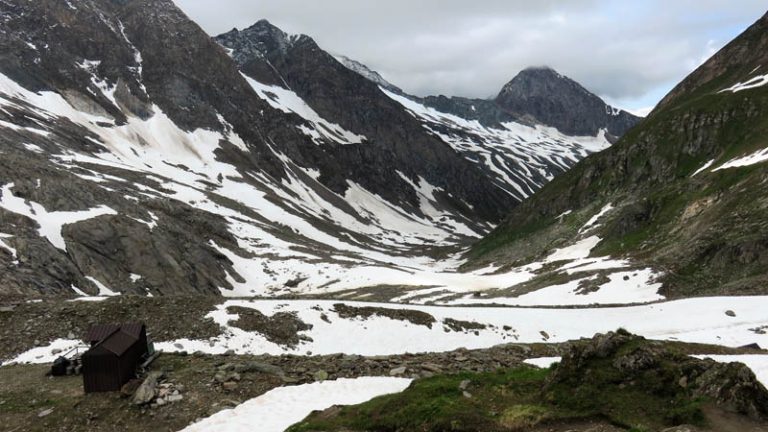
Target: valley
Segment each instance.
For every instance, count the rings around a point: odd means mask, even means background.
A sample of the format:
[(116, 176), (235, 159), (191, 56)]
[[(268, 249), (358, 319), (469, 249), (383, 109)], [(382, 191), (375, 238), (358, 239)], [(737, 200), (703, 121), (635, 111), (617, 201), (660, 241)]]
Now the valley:
[[(343, 431), (689, 431), (767, 430), (768, 410), (768, 180), (766, 163), (768, 14), (683, 79), (645, 119), (613, 106), (577, 82), (545, 65), (516, 71), (492, 98), (412, 95), (362, 63), (324, 49), (311, 36), (290, 34), (266, 20), (211, 36), (170, 0), (0, 1), (0, 363), (0, 430)], [(47, 377), (51, 363), (90, 349), (84, 335), (98, 324), (142, 322), (159, 357), (116, 392), (84, 394), (81, 376)]]

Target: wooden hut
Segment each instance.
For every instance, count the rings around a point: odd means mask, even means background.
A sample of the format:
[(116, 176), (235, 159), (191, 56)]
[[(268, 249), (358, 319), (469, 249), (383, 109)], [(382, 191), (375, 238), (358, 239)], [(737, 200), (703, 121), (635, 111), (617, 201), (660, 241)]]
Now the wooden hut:
[(115, 391), (119, 391), (125, 383), (136, 377), (136, 369), (148, 352), (147, 338), (145, 325), (140, 323), (130, 323), (119, 325), (113, 324), (93, 326), (86, 336), (86, 342), (91, 343), (91, 348), (83, 354), (82, 359), (84, 387), (86, 393)]

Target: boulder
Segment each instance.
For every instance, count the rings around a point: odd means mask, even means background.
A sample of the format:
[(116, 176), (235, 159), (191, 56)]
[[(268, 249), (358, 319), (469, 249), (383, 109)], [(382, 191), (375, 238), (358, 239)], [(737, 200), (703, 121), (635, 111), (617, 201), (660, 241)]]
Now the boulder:
[(155, 371), (149, 373), (142, 383), (135, 392), (132, 399), (132, 403), (135, 405), (145, 405), (150, 403), (157, 395), (157, 387), (159, 382), (165, 374), (160, 371)]

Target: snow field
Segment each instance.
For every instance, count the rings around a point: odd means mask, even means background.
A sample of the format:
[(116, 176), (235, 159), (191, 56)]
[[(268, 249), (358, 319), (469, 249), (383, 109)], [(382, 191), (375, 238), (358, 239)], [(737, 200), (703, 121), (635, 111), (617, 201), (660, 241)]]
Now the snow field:
[(402, 378), (363, 377), (354, 379), (341, 379), (294, 386), (280, 387), (270, 391), (259, 397), (249, 400), (233, 409), (219, 412), (182, 430), (184, 432), (224, 431), (229, 432), (282, 432), (292, 425), (302, 420), (313, 411), (326, 409), (336, 405), (353, 405), (362, 403), (379, 396), (401, 392), (410, 385), (411, 380)]

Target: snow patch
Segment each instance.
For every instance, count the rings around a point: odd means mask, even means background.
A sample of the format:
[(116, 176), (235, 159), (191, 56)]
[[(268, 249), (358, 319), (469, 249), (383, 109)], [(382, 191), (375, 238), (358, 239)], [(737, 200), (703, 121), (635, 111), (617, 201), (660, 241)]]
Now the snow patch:
[(553, 364), (558, 363), (562, 360), (562, 357), (542, 357), (540, 358), (532, 358), (524, 360), (523, 362), (537, 367), (545, 369), (550, 368)]
[(27, 217), (35, 221), (39, 226), (39, 234), (49, 240), (51, 244), (60, 249), (66, 251), (66, 244), (62, 235), (61, 231), (64, 225), (77, 223), (86, 220), (105, 215), (114, 215), (118, 213), (106, 206), (100, 206), (89, 210), (70, 212), (59, 211), (49, 212), (40, 204), (14, 196), (11, 190), (14, 186), (14, 182), (2, 186), (2, 196), (0, 200), (0, 206), (7, 210)]
[(324, 119), (293, 91), (277, 86), (271, 86), (263, 84), (243, 74), (242, 75), (257, 94), (261, 98), (274, 108), (284, 112), (296, 114), (308, 122), (312, 127), (310, 128), (304, 125), (298, 127), (301, 131), (312, 138), (319, 145), (323, 140), (344, 144), (359, 144), (367, 138), (346, 130), (340, 126)]
[(768, 161), (768, 148), (766, 148), (761, 150), (744, 157), (734, 159), (729, 161), (715, 169), (712, 171), (718, 171), (731, 168), (743, 167), (752, 165)]
[(599, 226), (597, 223), (603, 216), (615, 208), (613, 206), (610, 202), (597, 214), (592, 217), (591, 219), (586, 222), (584, 226), (580, 229), (580, 233), (588, 231)]
[(761, 87), (768, 84), (768, 74), (764, 75), (756, 76), (744, 82), (740, 82), (730, 87), (722, 90), (718, 93), (729, 92), (736, 93), (742, 91), (756, 88)]
[(591, 250), (595, 248), (602, 240), (599, 236), (592, 236), (591, 237), (585, 238), (570, 246), (559, 249), (556, 250), (545, 259), (545, 263), (548, 263), (560, 261), (571, 261), (589, 257)]
[(713, 159), (704, 164), (704, 165), (691, 175), (691, 177), (693, 177), (705, 171), (711, 167), (714, 164), (715, 160), (716, 159)]
[[(583, 308), (486, 307), (454, 307), (330, 301), (292, 300), (230, 300), (218, 306), (208, 317), (225, 329), (223, 334), (209, 340), (181, 340), (155, 343), (159, 349), (174, 352), (182, 351), (221, 354), (231, 349), (240, 354), (266, 354), (327, 355), (340, 353), (363, 355), (391, 355), (409, 353), (451, 351), (460, 348), (479, 349), (510, 342), (529, 343), (547, 342), (556, 343), (592, 336), (622, 328), (647, 338), (738, 347), (752, 343), (768, 346), (768, 335), (756, 335), (751, 329), (768, 324), (768, 296), (748, 297), (716, 297), (679, 300), (639, 306)], [(269, 317), (279, 312), (295, 312), (298, 318), (314, 327), (301, 333), (309, 338), (298, 346), (291, 348), (272, 343), (258, 333), (248, 332), (228, 324), (238, 316), (227, 313), (227, 307), (236, 306), (255, 309)], [(420, 311), (432, 315), (438, 322), (431, 328), (375, 315), (367, 320), (341, 318), (333, 309), (338, 302), (357, 307), (378, 307), (387, 309)], [(445, 331), (441, 323), (447, 318), (484, 324), (486, 328), (471, 332)], [(725, 315), (724, 310), (735, 310), (736, 318)], [(340, 344), (339, 340), (354, 340), (355, 344)]]
[(258, 432), (282, 432), (292, 425), (301, 421), (313, 411), (321, 411), (336, 405), (353, 405), (362, 403), (379, 396), (401, 392), (410, 385), (411, 379), (380, 377), (363, 377), (352, 379), (341, 379), (294, 386), (280, 387), (270, 391), (259, 397), (249, 400), (233, 409), (221, 411), (186, 428), (182, 432), (220, 431), (225, 432), (250, 432), (255, 430), (253, 426), (257, 425)]
[(93, 277), (87, 276), (86, 279), (87, 279), (96, 285), (99, 290), (98, 297), (107, 297), (118, 296), (122, 294), (113, 291), (108, 288), (102, 283)]

